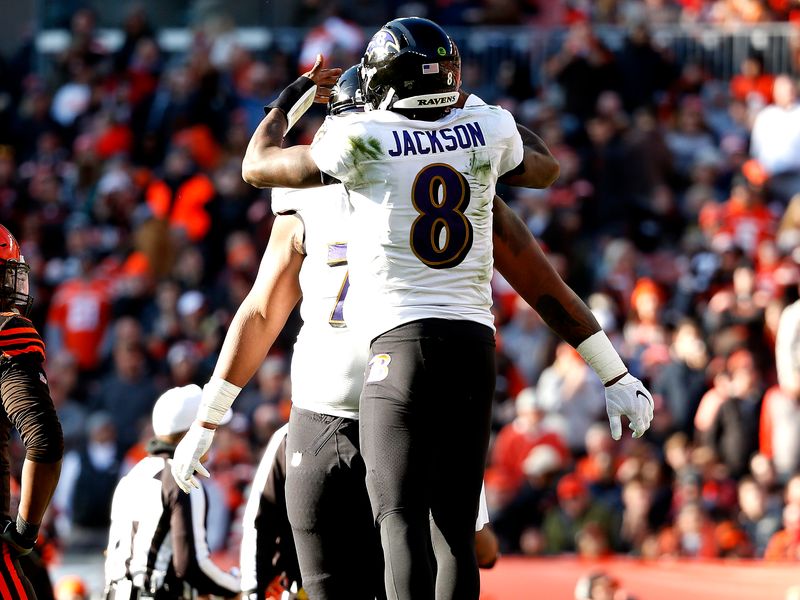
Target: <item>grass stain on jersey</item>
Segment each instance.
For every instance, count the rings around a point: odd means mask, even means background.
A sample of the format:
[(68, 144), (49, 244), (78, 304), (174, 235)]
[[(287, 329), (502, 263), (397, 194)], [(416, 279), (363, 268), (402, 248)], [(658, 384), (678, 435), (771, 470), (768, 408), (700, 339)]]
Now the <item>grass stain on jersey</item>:
[(470, 154), (469, 162), (467, 168), (470, 175), (477, 181), (484, 186), (488, 185), (491, 176), (492, 170), (491, 162), (486, 154), (482, 152), (472, 151)]
[(365, 175), (363, 165), (365, 161), (375, 161), (380, 159), (384, 153), (380, 142), (376, 137), (368, 136), (363, 138), (353, 137), (349, 138), (350, 149), (347, 155), (346, 162), (352, 166), (355, 176), (351, 178), (349, 182), (351, 186), (357, 186), (362, 183)]

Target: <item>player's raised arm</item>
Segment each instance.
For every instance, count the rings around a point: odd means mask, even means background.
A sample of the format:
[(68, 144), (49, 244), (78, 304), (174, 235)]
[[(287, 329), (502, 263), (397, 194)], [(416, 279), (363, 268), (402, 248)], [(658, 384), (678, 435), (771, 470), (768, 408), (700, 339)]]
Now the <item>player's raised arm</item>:
[(501, 177), (501, 182), (515, 186), (540, 189), (548, 187), (556, 181), (560, 173), (560, 167), (558, 162), (553, 156), (542, 139), (526, 127), (517, 124), (517, 128), (522, 138), (524, 149), (524, 155), (523, 160), (517, 168)]
[(614, 439), (620, 439), (622, 432), (620, 415), (627, 416), (635, 437), (640, 437), (649, 428), (653, 415), (653, 398), (639, 380), (630, 374), (608, 338), (587, 306), (561, 278), (547, 259), (536, 240), (523, 222), (499, 197), (495, 197), (493, 206), (494, 256), (495, 266), (526, 302), (537, 311), (548, 326), (576, 349), (597, 374), (605, 385), (607, 410)]
[(266, 251), (261, 263), (256, 281), (237, 311), (227, 333), (212, 377), (204, 387), (202, 400), (195, 423), (177, 446), (172, 464), (172, 473), (180, 488), (188, 493), (190, 484), (198, 488), (194, 475), (196, 471), (208, 477), (208, 473), (199, 460), (210, 448), (214, 431), (242, 388), (256, 372), (300, 297), (299, 274), (303, 259), (302, 246), (303, 225), (300, 220), (292, 216), (278, 216), (275, 221)]
[(278, 98), (265, 108), (267, 114), (259, 125), (251, 138), (242, 163), (242, 177), (249, 184), (259, 188), (274, 187), (302, 188), (322, 185), (322, 175), (310, 154), (310, 146), (281, 147), (285, 134), (313, 102), (327, 102), (331, 88), (342, 72), (339, 68), (323, 68), (323, 57), (319, 54), (314, 67), (282, 91)]

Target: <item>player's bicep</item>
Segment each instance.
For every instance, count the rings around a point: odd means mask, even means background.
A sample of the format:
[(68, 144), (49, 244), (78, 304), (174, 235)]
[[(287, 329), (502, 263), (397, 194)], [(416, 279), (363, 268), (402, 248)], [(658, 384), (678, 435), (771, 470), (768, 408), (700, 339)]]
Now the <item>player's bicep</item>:
[(300, 145), (285, 148), (273, 147), (265, 149), (257, 155), (246, 156), (243, 162), (242, 169), (243, 179), (248, 183), (259, 188), (276, 187), (299, 188), (317, 187), (323, 185), (322, 174), (311, 156), (310, 146)]
[(558, 162), (552, 155), (543, 140), (533, 132), (524, 126), (516, 124), (517, 135), (512, 135), (508, 140), (505, 156), (506, 162), (502, 164), (498, 172), (502, 174), (501, 181), (508, 185), (532, 188), (545, 188), (552, 184), (558, 177), (560, 173), (560, 168)]
[(301, 247), (304, 230), (302, 221), (296, 215), (282, 215), (275, 218), (267, 248), (262, 259), (258, 274), (247, 300), (256, 309), (263, 314), (269, 314), (276, 318), (285, 320), (300, 298), (299, 273), (304, 257)]

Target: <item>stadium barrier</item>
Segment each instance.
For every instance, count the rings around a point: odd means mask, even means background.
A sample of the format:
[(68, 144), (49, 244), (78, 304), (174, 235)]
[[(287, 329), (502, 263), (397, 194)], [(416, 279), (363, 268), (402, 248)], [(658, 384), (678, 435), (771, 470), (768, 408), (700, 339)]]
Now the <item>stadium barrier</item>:
[(595, 561), (567, 557), (543, 558), (501, 557), (494, 569), (481, 572), (482, 580), (481, 600), (571, 600), (579, 578), (594, 572), (603, 571), (618, 581), (621, 588), (627, 591), (634, 600), (785, 600), (787, 590), (800, 584), (800, 571), (795, 563), (771, 563), (753, 560), (694, 561), (688, 559), (647, 561), (621, 556)]
[[(800, 28), (789, 23), (772, 23), (753, 26), (711, 26), (704, 24), (665, 25), (651, 28), (653, 43), (674, 56), (679, 63), (695, 62), (717, 77), (727, 79), (737, 72), (743, 59), (752, 52), (758, 52), (763, 57), (766, 71), (774, 73), (798, 71), (795, 56), (800, 48)], [(541, 80), (544, 61), (559, 49), (568, 30), (564, 28), (511, 27), (453, 27), (448, 29), (462, 51), (465, 61), (475, 61), (488, 71), (494, 70), (505, 61), (512, 60), (529, 66), (533, 83)], [(292, 54), (298, 53), (309, 30), (296, 28), (240, 27), (231, 33), (233, 39), (242, 46), (256, 52), (277, 48)], [(183, 53), (192, 45), (192, 32), (186, 28), (165, 28), (158, 31), (159, 46), (167, 53)], [(37, 33), (36, 47), (43, 56), (51, 56), (64, 50), (69, 44), (69, 31), (61, 29), (47, 29)], [(629, 29), (621, 26), (597, 25), (592, 29), (610, 50), (619, 52), (624, 46)], [(98, 29), (98, 41), (112, 52), (123, 44), (124, 35), (121, 29)], [(372, 32), (365, 30), (365, 36)]]

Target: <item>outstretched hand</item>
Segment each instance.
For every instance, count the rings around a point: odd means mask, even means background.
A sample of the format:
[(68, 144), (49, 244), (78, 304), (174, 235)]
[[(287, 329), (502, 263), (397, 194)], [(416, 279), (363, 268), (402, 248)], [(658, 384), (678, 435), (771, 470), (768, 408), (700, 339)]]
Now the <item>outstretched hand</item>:
[(621, 380), (605, 388), (606, 406), (613, 440), (619, 440), (622, 436), (622, 429), (621, 416), (626, 416), (630, 422), (629, 427), (633, 432), (632, 438), (640, 438), (650, 426), (654, 413), (654, 404), (651, 394), (647, 391), (642, 382), (630, 374), (626, 374)]
[(317, 85), (314, 102), (327, 104), (331, 94), (331, 89), (335, 84), (342, 73), (342, 68), (324, 68), (324, 58), (322, 54), (318, 54), (314, 65), (311, 70), (303, 74), (303, 76), (309, 78)]

